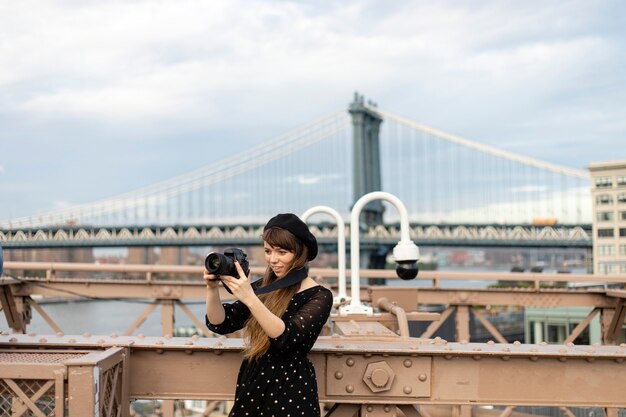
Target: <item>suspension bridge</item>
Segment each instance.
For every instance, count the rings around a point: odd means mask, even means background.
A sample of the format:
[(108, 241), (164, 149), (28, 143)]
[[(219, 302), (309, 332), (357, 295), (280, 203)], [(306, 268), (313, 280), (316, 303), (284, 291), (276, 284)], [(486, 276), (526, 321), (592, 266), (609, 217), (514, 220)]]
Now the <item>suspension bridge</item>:
[[(420, 124), (389, 112), (356, 94), (348, 112), (341, 110), (238, 154), (177, 177), (116, 196), (57, 210), (0, 221), (0, 243), (7, 248), (49, 247), (244, 244), (249, 238), (258, 239), (259, 229), (266, 219), (278, 212), (301, 213), (313, 206), (323, 205), (335, 208), (347, 220), (351, 205), (365, 192), (381, 190), (397, 195), (407, 207), (415, 240), (421, 244), (587, 247), (591, 245), (591, 203), (589, 174), (585, 171), (557, 165), (498, 149)], [(387, 210), (381, 202), (368, 222), (371, 239), (396, 239), (398, 221), (394, 210)], [(321, 225), (315, 229), (322, 242), (335, 239), (336, 231), (332, 225)]]

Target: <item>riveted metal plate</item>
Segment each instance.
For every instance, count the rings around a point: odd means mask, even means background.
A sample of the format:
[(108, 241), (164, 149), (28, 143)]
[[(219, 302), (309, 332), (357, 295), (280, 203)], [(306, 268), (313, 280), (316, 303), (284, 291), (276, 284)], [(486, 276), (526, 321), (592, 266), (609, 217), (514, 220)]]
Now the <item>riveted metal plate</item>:
[(373, 355), (334, 355), (327, 357), (326, 388), (326, 396), (348, 396), (355, 397), (372, 395), (372, 390), (366, 383), (368, 371), (384, 362), (389, 368), (394, 376), (389, 389), (382, 392), (378, 392), (376, 396), (385, 397), (412, 398), (425, 398), (431, 396), (431, 377), (432, 357)]

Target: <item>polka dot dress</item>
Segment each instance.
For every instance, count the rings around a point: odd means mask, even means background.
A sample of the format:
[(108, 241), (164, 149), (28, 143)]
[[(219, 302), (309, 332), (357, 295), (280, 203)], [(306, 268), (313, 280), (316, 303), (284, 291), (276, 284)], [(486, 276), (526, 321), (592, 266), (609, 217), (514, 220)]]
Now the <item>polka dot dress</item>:
[[(255, 416), (278, 417), (319, 417), (320, 413), (315, 372), (313, 366), (307, 356), (329, 316), (333, 301), (332, 292), (321, 286), (315, 286), (295, 294), (282, 317), (285, 324), (285, 331), (278, 338), (270, 338), (270, 347), (267, 353), (257, 361), (244, 360), (238, 374), (234, 405), (229, 417), (251, 417)], [(224, 304), (226, 315), (224, 322), (216, 326), (206, 321), (208, 328), (215, 333), (224, 334), (231, 333), (242, 328), (250, 313), (243, 303), (237, 301), (230, 304)]]

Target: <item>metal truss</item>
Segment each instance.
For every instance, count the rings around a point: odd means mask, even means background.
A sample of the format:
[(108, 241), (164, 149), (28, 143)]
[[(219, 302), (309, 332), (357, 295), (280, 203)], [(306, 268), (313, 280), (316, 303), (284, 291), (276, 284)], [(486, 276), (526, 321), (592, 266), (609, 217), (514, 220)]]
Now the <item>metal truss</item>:
[[(226, 245), (258, 245), (258, 238), (264, 225), (254, 224), (241, 226), (218, 225), (214, 226), (190, 225), (91, 227), (75, 227), (65, 226), (27, 229), (0, 230), (0, 242), (6, 248), (96, 247), (163, 246)], [(576, 247), (591, 248), (592, 234), (590, 225), (534, 226), (530, 225), (438, 225), (411, 224), (410, 238), (421, 245), (462, 246), (560, 247)], [(363, 242), (394, 245), (400, 237), (400, 227), (395, 224), (371, 227), (361, 238)], [(332, 245), (337, 241), (337, 225), (312, 225), (310, 228), (321, 244)]]
[[(359, 323), (366, 324), (371, 335), (346, 335), (335, 333), (319, 338), (310, 355), (316, 370), (320, 402), (334, 404), (331, 416), (353, 415), (360, 410), (362, 416), (396, 415), (397, 409), (409, 416), (421, 415), (417, 406), (438, 405), (472, 406), (489, 405), (520, 406), (524, 405), (626, 408), (626, 346), (590, 346), (452, 343), (439, 339), (420, 339), (390, 335), (382, 325), (359, 318)], [(67, 400), (70, 417), (95, 415), (93, 409), (99, 409), (102, 416), (126, 416), (129, 399), (183, 399), (232, 400), (243, 344), (242, 339), (218, 338), (127, 337), (117, 336), (18, 335), (4, 332), (0, 337), (0, 380), (12, 389), (0, 391), (0, 398), (13, 409), (35, 410), (34, 406), (45, 394), (48, 409), (54, 409)], [(42, 411), (33, 415), (47, 415)]]

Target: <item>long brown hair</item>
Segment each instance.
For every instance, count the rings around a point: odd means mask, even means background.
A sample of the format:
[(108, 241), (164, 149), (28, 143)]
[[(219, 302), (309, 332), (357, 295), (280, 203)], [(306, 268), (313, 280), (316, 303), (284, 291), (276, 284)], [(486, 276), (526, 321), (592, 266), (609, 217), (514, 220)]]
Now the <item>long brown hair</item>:
[[(279, 228), (269, 228), (263, 232), (263, 241), (275, 248), (281, 248), (294, 253), (294, 259), (287, 273), (301, 268), (305, 266), (307, 261), (308, 251), (307, 247), (297, 238), (287, 230)], [(245, 323), (245, 336), (248, 342), (244, 350), (244, 357), (250, 359), (258, 359), (267, 352), (270, 346), (269, 338), (252, 314)], [(259, 298), (270, 311), (277, 316), (281, 318), (294, 294), (298, 291), (300, 286), (298, 282), (297, 284), (265, 294), (260, 295)], [(264, 273), (261, 283), (261, 287), (268, 285), (278, 279), (269, 264)]]

